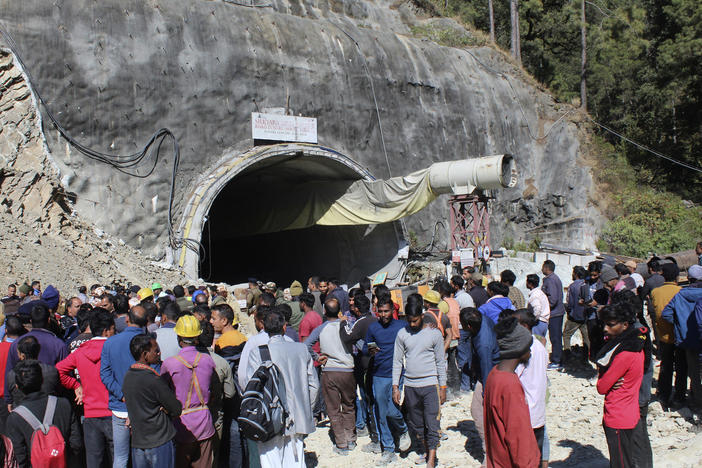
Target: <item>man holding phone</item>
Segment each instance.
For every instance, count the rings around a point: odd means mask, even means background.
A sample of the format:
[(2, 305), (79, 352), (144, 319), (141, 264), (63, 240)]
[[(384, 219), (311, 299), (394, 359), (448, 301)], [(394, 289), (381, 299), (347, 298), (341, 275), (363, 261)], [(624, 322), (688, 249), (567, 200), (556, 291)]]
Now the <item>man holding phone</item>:
[(378, 453), (382, 451), (381, 466), (391, 463), (395, 458), (395, 446), (393, 433), (401, 434), (399, 440), (399, 451), (405, 451), (409, 449), (411, 443), (406, 424), (398, 407), (392, 399), (392, 374), (395, 340), (398, 334), (408, 323), (403, 320), (393, 320), (393, 312), (394, 306), (390, 295), (382, 295), (377, 298), (377, 305), (378, 321), (373, 323), (369, 326), (365, 341), (364, 352), (373, 357), (370, 368), (373, 384), (373, 393), (377, 408), (378, 419), (377, 423), (380, 440), (380, 446), (376, 443), (370, 443), (362, 449), (367, 452)]

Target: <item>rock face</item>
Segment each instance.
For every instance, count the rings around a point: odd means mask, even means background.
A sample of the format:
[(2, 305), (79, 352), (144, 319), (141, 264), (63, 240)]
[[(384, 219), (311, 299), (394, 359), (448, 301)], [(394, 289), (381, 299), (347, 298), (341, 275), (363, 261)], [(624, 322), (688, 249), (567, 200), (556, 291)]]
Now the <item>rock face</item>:
[(148, 262), (134, 249), (82, 221), (71, 209), (71, 200), (57, 179), (58, 172), (48, 158), (35, 105), (24, 77), (8, 52), (0, 50), (0, 227), (0, 281), (3, 285), (41, 279), (45, 287), (52, 282), (66, 298), (78, 292), (73, 289), (80, 284), (107, 284), (113, 281), (149, 284), (156, 279), (173, 285), (183, 280), (181, 273)]
[[(176, 226), (191, 195), (203, 181), (201, 176), (228, 155), (251, 148), (250, 112), (275, 107), (288, 107), (293, 113), (318, 118), (319, 144), (347, 155), (379, 177), (408, 173), (437, 161), (504, 153), (514, 154), (520, 169), (520, 181), (516, 188), (498, 192), (493, 206), (492, 227), (494, 248), (506, 237), (516, 240), (538, 236), (551, 242), (580, 247), (593, 244), (588, 226), (597, 215), (587, 202), (592, 183), (588, 168), (578, 163), (581, 150), (577, 125), (562, 116), (568, 109), (560, 108), (495, 50), (485, 47), (458, 50), (412, 36), (412, 26), (423, 24), (408, 4), (383, 0), (320, 1), (276, 0), (268, 8), (252, 8), (216, 1), (167, 0), (163, 1), (81, 0), (48, 4), (40, 0), (0, 1), (5, 26), (14, 39), (37, 89), (66, 130), (85, 145), (105, 152), (129, 154), (139, 150), (156, 128), (170, 127), (180, 142), (181, 158), (174, 200)], [(101, 229), (156, 258), (164, 259), (167, 243), (167, 209), (173, 160), (169, 147), (163, 147), (154, 171), (146, 180), (124, 175), (71, 149), (55, 130), (45, 125), (46, 140), (62, 184), (75, 198), (76, 211)], [(440, 200), (407, 220), (407, 227), (423, 241), (431, 238), (436, 222), (449, 216), (445, 200)], [(141, 174), (149, 172), (152, 159), (136, 170)], [(439, 245), (449, 237), (439, 229)]]

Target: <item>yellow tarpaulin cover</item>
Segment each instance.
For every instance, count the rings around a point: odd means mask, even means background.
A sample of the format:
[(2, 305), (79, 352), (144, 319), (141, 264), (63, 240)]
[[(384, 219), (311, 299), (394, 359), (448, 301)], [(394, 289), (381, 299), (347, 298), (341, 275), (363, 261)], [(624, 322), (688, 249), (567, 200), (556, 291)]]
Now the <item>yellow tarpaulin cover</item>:
[(429, 182), (429, 169), (424, 169), (403, 177), (397, 177), (386, 180), (366, 181), (317, 181), (290, 185), (285, 191), (289, 195), (284, 199), (264, 195), (252, 201), (251, 209), (246, 221), (235, 228), (238, 235), (242, 236), (304, 228), (316, 225), (361, 225), (387, 223), (415, 213), (429, 204), (437, 195), (432, 192)]
[(347, 192), (333, 203), (326, 212), (316, 223), (322, 225), (344, 225), (377, 224), (393, 221), (412, 214), (422, 209), (436, 198), (429, 185), (429, 170), (425, 169), (403, 177), (396, 177), (388, 180), (364, 181), (360, 180), (353, 183)]

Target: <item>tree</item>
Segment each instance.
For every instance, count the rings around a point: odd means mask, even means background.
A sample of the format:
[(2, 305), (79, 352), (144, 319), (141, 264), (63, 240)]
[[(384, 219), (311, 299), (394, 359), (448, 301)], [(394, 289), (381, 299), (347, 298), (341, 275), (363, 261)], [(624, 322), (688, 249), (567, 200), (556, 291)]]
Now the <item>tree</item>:
[(510, 0), (511, 35), (511, 54), (520, 66), (522, 62), (521, 55), (520, 34), (519, 27), (519, 23), (518, 0)]
[(581, 0), (581, 76), (580, 92), (581, 96), (581, 107), (583, 110), (587, 110), (587, 99), (586, 80), (587, 58), (586, 48), (587, 44), (586, 36), (587, 32), (586, 26), (585, 5), (585, 0)]
[(489, 36), (491, 42), (495, 44), (495, 26), (494, 15), (493, 2), (492, 0), (488, 0), (489, 18), (490, 29)]

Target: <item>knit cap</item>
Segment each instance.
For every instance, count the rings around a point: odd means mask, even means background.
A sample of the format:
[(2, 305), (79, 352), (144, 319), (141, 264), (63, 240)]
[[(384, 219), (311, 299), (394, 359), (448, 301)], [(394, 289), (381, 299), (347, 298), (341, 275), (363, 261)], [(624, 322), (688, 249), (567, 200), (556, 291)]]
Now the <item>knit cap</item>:
[(19, 287), (19, 290), (22, 294), (29, 295), (31, 291), (31, 287), (28, 284), (24, 283)]
[(500, 359), (513, 359), (518, 358), (524, 354), (530, 349), (533, 339), (531, 333), (524, 327), (519, 324), (516, 318), (510, 317), (501, 321), (496, 325), (495, 330), (498, 336), (497, 340), (500, 352)]
[(57, 307), (59, 300), (59, 293), (53, 285), (48, 285), (41, 295), (41, 299), (48, 305), (49, 309), (54, 309)]
[(302, 285), (299, 281), (295, 280), (296, 281), (293, 281), (289, 289), (290, 291), (291, 296), (295, 297), (301, 295), (303, 291)]
[(600, 278), (603, 283), (607, 283), (607, 282), (618, 278), (619, 275), (616, 272), (612, 267), (607, 265), (603, 265), (602, 268)]
[(689, 268), (688, 273), (688, 278), (692, 278), (697, 280), (702, 279), (702, 266), (698, 265), (694, 265)]

